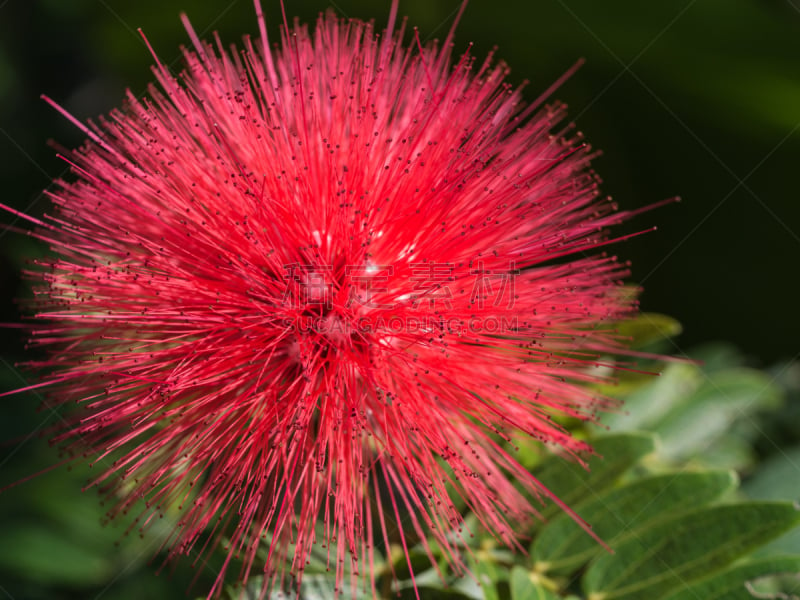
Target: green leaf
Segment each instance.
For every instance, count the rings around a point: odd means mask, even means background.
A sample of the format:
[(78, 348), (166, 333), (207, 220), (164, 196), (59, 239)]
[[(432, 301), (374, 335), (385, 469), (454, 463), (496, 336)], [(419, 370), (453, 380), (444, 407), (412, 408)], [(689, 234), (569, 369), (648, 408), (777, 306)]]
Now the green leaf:
[(471, 556), (468, 561), (470, 570), (477, 579), (482, 590), (484, 600), (501, 600), (497, 588), (497, 583), (505, 573), (504, 571), (501, 575), (501, 570), (496, 563), (489, 560), (490, 556), (483, 556), (484, 552), (479, 552), (477, 556)]
[(747, 584), (762, 577), (783, 573), (797, 573), (800, 569), (800, 556), (792, 556), (753, 560), (740, 563), (720, 572), (699, 580), (668, 595), (663, 600), (753, 600), (754, 596), (748, 589)]
[(475, 600), (470, 596), (465, 594), (455, 589), (431, 587), (425, 586), (420, 586), (417, 588), (418, 596), (413, 588), (406, 588), (402, 590), (396, 595), (392, 595), (393, 598), (398, 598), (398, 600), (417, 600), (417, 598), (428, 600)]
[(613, 430), (648, 430), (658, 423), (674, 408), (679, 405), (700, 386), (703, 376), (700, 369), (695, 365), (683, 363), (674, 363), (666, 366), (660, 376), (651, 378), (651, 382), (630, 394), (625, 400), (624, 411), (616, 413), (608, 413), (602, 416), (602, 423)]
[(636, 600), (642, 598), (655, 598), (696, 579), (721, 569), (737, 558), (800, 522), (800, 512), (793, 504), (753, 502), (705, 508), (657, 523), (636, 533), (615, 546), (616, 555), (602, 555), (592, 563), (583, 579), (583, 587), (590, 600)]
[(682, 330), (681, 324), (674, 318), (659, 313), (640, 313), (636, 318), (621, 322), (615, 327), (620, 335), (631, 339), (630, 346), (634, 348), (641, 348), (658, 341), (679, 335)]
[[(402, 581), (411, 578), (411, 572), (409, 568), (409, 561), (415, 577), (432, 567), (431, 559), (427, 552), (422, 548), (416, 548), (410, 549), (408, 555), (400, 548), (393, 547), (397, 549), (393, 553), (394, 562), (393, 566), (395, 575), (398, 581)], [(391, 574), (386, 575), (391, 577)]]
[[(587, 461), (588, 471), (571, 459), (558, 456), (547, 457), (538, 468), (533, 471), (533, 475), (553, 494), (562, 500), (565, 504), (574, 508), (582, 501), (596, 497), (643, 457), (655, 449), (655, 438), (650, 434), (638, 432), (598, 436), (593, 444), (596, 454)], [(546, 518), (554, 514), (560, 509), (552, 503), (540, 512)]]
[(751, 593), (753, 599), (788, 600), (800, 600), (800, 569), (793, 572), (787, 572), (775, 574), (770, 574), (757, 578), (751, 580), (746, 583), (747, 590)]
[[(576, 510), (582, 518), (592, 525), (594, 533), (608, 544), (613, 544), (653, 521), (687, 509), (702, 506), (718, 498), (735, 486), (736, 478), (734, 474), (726, 471), (671, 473), (639, 480), (620, 488), (611, 490)], [(531, 550), (537, 572), (560, 571), (577, 568), (603, 550), (601, 546), (567, 515), (560, 515), (542, 529), (535, 541)]]
[(692, 359), (698, 361), (702, 365), (702, 369), (706, 376), (716, 372), (730, 370), (734, 368), (742, 367), (745, 363), (745, 359), (740, 350), (735, 346), (726, 342), (710, 342), (697, 347), (693, 348), (689, 354)]
[(681, 461), (697, 453), (701, 453), (715, 441), (726, 433), (734, 421), (761, 408), (773, 408), (780, 404), (782, 394), (765, 373), (748, 369), (735, 369), (714, 374), (693, 394), (667, 416), (655, 429), (662, 441), (659, 456), (672, 461)]
[(532, 573), (519, 566), (512, 567), (509, 581), (511, 600), (558, 600), (558, 596), (545, 587), (537, 580), (538, 576), (534, 573)]
[[(369, 589), (369, 583), (359, 582), (354, 589), (347, 577), (342, 582), (337, 591), (334, 571), (324, 574), (303, 575), (302, 584), (299, 592), (283, 590), (278, 586), (273, 587), (268, 595), (269, 600), (287, 600), (297, 598), (312, 600), (336, 600), (340, 598), (363, 597), (365, 591)], [(253, 600), (260, 597), (263, 583), (263, 577), (259, 576), (252, 579), (244, 589), (238, 584), (228, 587), (231, 600)], [(370, 590), (368, 596), (372, 595)]]
[(782, 450), (765, 461), (760, 465), (758, 471), (748, 480), (743, 485), (743, 490), (750, 498), (768, 500), (795, 500), (800, 499), (800, 487), (798, 483), (798, 476), (800, 472), (800, 446)]
[(800, 528), (795, 528), (756, 551), (755, 555), (759, 557), (775, 556), (783, 554), (800, 554)]
[(58, 534), (60, 531), (43, 523), (37, 526), (26, 525), (14, 528), (8, 528), (3, 531), (3, 538), (8, 543), (0, 544), (0, 564), (5, 571), (24, 573), (29, 577), (41, 583), (64, 585), (68, 586), (99, 585), (106, 581), (112, 574), (115, 568), (114, 555), (101, 552)]
[(692, 462), (701, 462), (704, 467), (712, 469), (720, 469), (742, 471), (752, 467), (756, 461), (756, 456), (752, 446), (752, 441), (747, 438), (737, 431), (739, 427), (719, 438), (703, 451), (699, 457), (693, 457)]
[[(798, 483), (798, 474), (800, 470), (800, 446), (789, 449), (783, 450), (760, 465), (758, 470), (743, 486), (743, 490), (751, 499), (768, 500), (800, 500), (800, 487)], [(800, 554), (800, 528), (791, 531), (758, 550), (758, 556), (771, 556), (783, 554)]]
[(55, 470), (44, 477), (38, 477), (28, 483), (28, 500), (24, 506), (14, 507), (6, 503), (9, 497), (0, 497), (0, 512), (6, 517), (0, 522), (4, 543), (0, 547), (0, 569), (9, 572), (24, 573), (41, 584), (77, 587), (83, 585), (100, 585), (108, 583), (123, 569), (129, 571), (150, 558), (155, 550), (154, 541), (162, 536), (166, 519), (157, 521), (141, 539), (137, 534), (124, 535), (126, 528), (133, 525), (133, 515), (119, 516), (110, 523), (104, 524), (104, 511), (95, 493), (80, 491), (91, 472), (86, 465), (77, 464), (74, 468)]

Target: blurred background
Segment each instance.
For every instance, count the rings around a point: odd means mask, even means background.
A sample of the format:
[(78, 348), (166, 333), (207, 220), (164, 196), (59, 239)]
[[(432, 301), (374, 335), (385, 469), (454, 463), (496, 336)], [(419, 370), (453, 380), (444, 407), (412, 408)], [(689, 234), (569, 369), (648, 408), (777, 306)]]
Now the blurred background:
[[(800, 348), (798, 308), (800, 236), (800, 0), (666, 0), (644, 3), (627, 0), (472, 0), (457, 31), (456, 54), (473, 41), (479, 58), (497, 44), (497, 56), (510, 63), (512, 84), (530, 80), (526, 93), (530, 101), (582, 57), (587, 63), (553, 95), (570, 106), (570, 114), (591, 144), (605, 153), (593, 164), (604, 181), (604, 191), (629, 210), (679, 195), (684, 201), (643, 214), (619, 230), (621, 234), (657, 226), (659, 230), (616, 246), (614, 252), (633, 262), (633, 281), (643, 284), (642, 309), (671, 315), (683, 324), (684, 332), (663, 350), (679, 354), (709, 340), (724, 340), (739, 348), (749, 366), (767, 368), (796, 359)], [(251, 0), (66, 0), (0, 0), (0, 202), (39, 216), (49, 207), (41, 191), (66, 171), (48, 140), (70, 148), (82, 143), (82, 133), (38, 98), (46, 93), (80, 119), (96, 117), (119, 105), (127, 87), (140, 95), (151, 80), (151, 58), (136, 30), (141, 27), (163, 61), (180, 71), (179, 45), (190, 43), (177, 16), (185, 10), (202, 38), (218, 30), (224, 42), (237, 43), (243, 33), (258, 34)], [(0, 591), (14, 598), (177, 597), (185, 593), (185, 576), (155, 578), (152, 569), (139, 572), (136, 565), (148, 560), (157, 546), (125, 542), (119, 556), (103, 556), (120, 532), (98, 526), (93, 519), (57, 521), (62, 513), (95, 515), (93, 495), (74, 496), (73, 474), (60, 470), (0, 494), (5, 525), (0, 526)], [(53, 453), (35, 434), (58, 422), (56, 413), (35, 413), (36, 395), (0, 399), (0, 438), (11, 441), (0, 447), (0, 488), (52, 463)], [(26, 259), (45, 250), (18, 232), (0, 232), (0, 322), (16, 322), (20, 319), (15, 299), (30, 293), (19, 275)], [(400, 10), (426, 39), (446, 36), (461, 0), (401, 0)], [(328, 7), (343, 16), (386, 21), (390, 2), (359, 0), (286, 0), (287, 13), (308, 22)], [(26, 375), (12, 366), (22, 358), (24, 339), (15, 329), (1, 329), (0, 391), (24, 385)], [(277, 0), (263, 0), (271, 39), (276, 40), (281, 13)], [(87, 555), (57, 544), (73, 534), (95, 542)], [(3, 213), (0, 224), (27, 225)], [(55, 537), (58, 526), (74, 532)]]

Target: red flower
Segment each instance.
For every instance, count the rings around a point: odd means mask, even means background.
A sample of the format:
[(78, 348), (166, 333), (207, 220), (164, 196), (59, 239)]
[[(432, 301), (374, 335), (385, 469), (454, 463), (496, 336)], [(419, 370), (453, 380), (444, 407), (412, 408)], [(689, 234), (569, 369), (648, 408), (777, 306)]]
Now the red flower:
[(517, 462), (505, 440), (518, 431), (573, 453), (588, 449), (550, 419), (558, 413), (587, 419), (607, 402), (580, 384), (597, 379), (590, 369), (602, 354), (621, 350), (609, 322), (631, 315), (634, 302), (618, 287), (627, 267), (600, 252), (608, 227), (627, 217), (600, 195), (589, 163), (593, 153), (568, 126), (551, 134), (564, 117), (563, 105), (522, 104), (522, 93), (505, 82), (506, 65), (465, 55), (451, 61), (452, 31), (443, 44), (401, 44), (406, 24), (395, 29), (396, 0), (386, 32), (377, 37), (371, 24), (322, 16), (313, 32), (298, 24), (284, 32), (281, 50), (271, 50), (260, 13), (261, 41), (246, 39), (242, 56), (200, 41), (186, 21), (195, 50), (184, 52), (188, 68), (177, 80), (160, 62), (147, 100), (129, 93), (126, 107), (83, 129), (91, 139), (68, 158), (76, 177), (50, 193), (58, 214), (34, 223), (58, 256), (33, 275), (40, 280), (33, 344), (49, 350), (44, 383), (55, 400), (84, 407), (56, 439), (102, 468), (96, 483), (116, 502), (115, 515), (147, 499), (139, 524), (145, 529), (167, 506), (180, 505), (181, 518), (170, 542), (172, 555), (203, 551), (198, 536), (211, 527), (213, 544), (228, 536), (231, 555), (242, 554), (244, 579), (265, 536), (269, 536), (266, 587), (286, 558), (299, 578), (313, 544), (325, 544), (338, 581), (356, 570), (373, 586), (372, 547), (389, 543), (386, 518), (408, 519), (401, 541), (433, 535), (456, 568), (462, 565), (455, 541), (462, 517), (452, 501), (458, 496), (500, 540), (514, 546), (518, 524), (534, 513), (521, 489), (541, 498), (550, 494)]

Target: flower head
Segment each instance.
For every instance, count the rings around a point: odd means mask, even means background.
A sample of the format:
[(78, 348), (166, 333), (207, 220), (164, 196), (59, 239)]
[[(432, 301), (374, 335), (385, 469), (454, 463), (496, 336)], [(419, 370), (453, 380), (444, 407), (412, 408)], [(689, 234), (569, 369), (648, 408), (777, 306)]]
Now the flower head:
[(400, 543), (408, 550), (407, 535), (440, 544), (455, 566), (462, 564), (456, 544), (462, 517), (453, 500), (461, 500), (503, 543), (516, 544), (515, 524), (534, 514), (526, 493), (545, 498), (549, 493), (514, 459), (511, 434), (524, 433), (572, 453), (588, 449), (551, 419), (560, 413), (587, 420), (606, 402), (584, 386), (600, 356), (621, 349), (610, 322), (631, 315), (634, 301), (618, 287), (627, 267), (600, 251), (609, 242), (605, 229), (627, 217), (599, 194), (589, 147), (568, 127), (557, 129), (565, 114), (562, 104), (522, 103), (522, 92), (505, 82), (506, 65), (466, 54), (452, 59), (452, 31), (443, 44), (403, 43), (405, 24), (395, 27), (396, 0), (386, 32), (378, 36), (370, 23), (321, 16), (313, 31), (299, 24), (283, 29), (281, 47), (272, 49), (259, 11), (260, 41), (245, 38), (241, 55), (199, 40), (184, 17), (194, 47), (183, 51), (187, 69), (176, 78), (158, 59), (147, 99), (128, 94), (126, 107), (84, 127), (88, 143), (68, 157), (75, 177), (49, 192), (58, 214), (37, 222), (40, 238), (50, 243), (57, 257), (41, 263), (33, 343), (49, 350), (44, 384), (58, 401), (83, 407), (56, 440), (95, 463), (103, 472), (95, 482), (117, 503), (112, 513), (130, 510), (144, 497), (140, 526), (146, 528), (166, 507), (179, 505), (181, 516), (170, 543), (172, 555), (202, 551), (199, 535), (210, 528), (216, 544), (225, 535), (248, 571), (266, 537), (268, 581), (281, 574), (277, 567), (286, 559), (299, 577), (313, 544), (325, 545), (339, 581), (349, 571), (369, 574), (374, 545), (390, 544), (387, 519), (406, 520)]

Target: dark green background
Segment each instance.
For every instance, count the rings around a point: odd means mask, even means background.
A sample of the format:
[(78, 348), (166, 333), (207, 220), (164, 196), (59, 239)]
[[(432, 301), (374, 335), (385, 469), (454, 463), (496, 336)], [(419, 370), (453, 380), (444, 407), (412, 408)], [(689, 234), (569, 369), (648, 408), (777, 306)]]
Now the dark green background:
[[(633, 261), (634, 281), (644, 284), (643, 309), (671, 314), (685, 325), (685, 334), (676, 340), (675, 353), (712, 338), (733, 341), (759, 365), (796, 357), (800, 347), (797, 261), (800, 242), (800, 0), (664, 0), (644, 3), (637, 0), (472, 0), (457, 33), (457, 54), (471, 40), (479, 57), (498, 44), (498, 56), (511, 64), (513, 84), (529, 78), (528, 99), (532, 99), (582, 56), (587, 64), (557, 92), (591, 144), (605, 153), (594, 165), (605, 181), (603, 189), (628, 210), (680, 194), (684, 201), (643, 215), (619, 229), (621, 234), (658, 225), (658, 231), (617, 246), (615, 252)], [(238, 42), (242, 33), (258, 33), (251, 0), (191, 2), (187, 0), (0, 0), (0, 201), (38, 216), (48, 208), (40, 192), (65, 171), (47, 139), (71, 148), (82, 142), (81, 133), (38, 98), (45, 92), (80, 118), (95, 117), (120, 104), (126, 86), (140, 94), (151, 79), (151, 58), (135, 30), (142, 27), (163, 61), (180, 68), (178, 45), (189, 43), (177, 15), (184, 9), (205, 38), (216, 29), (226, 42)], [(20, 442), (47, 418), (39, 432), (58, 422), (55, 413), (34, 414), (35, 395), (0, 400), (0, 436), (11, 440), (0, 452), (0, 487), (52, 462), (52, 455), (43, 442)], [(20, 315), (13, 299), (29, 292), (19, 276), (25, 257), (42, 251), (28, 238), (13, 232), (0, 233), (0, 322), (16, 322)], [(37, 501), (58, 507), (59, 487), (34, 483), (0, 494), (4, 522), (36, 524), (42, 513)], [(405, 0), (399, 10), (421, 29), (421, 38), (445, 37), (460, 0)], [(287, 12), (308, 21), (330, 6), (346, 16), (386, 20), (388, 1), (287, 2)], [(119, 579), (106, 597), (145, 597), (184, 592), (184, 580), (154, 579), (148, 570), (142, 579)], [(0, 363), (0, 390), (20, 386), (26, 375), (11, 366), (21, 359), (23, 341), (17, 329), (0, 329), (4, 362)], [(0, 589), (13, 591), (14, 598), (37, 597), (37, 585), (4, 573)], [(79, 587), (58, 597), (95, 598), (109, 582), (99, 574), (96, 588)], [(264, 2), (272, 38), (276, 40), (280, 12), (276, 1)], [(29, 548), (17, 548), (4, 524), (0, 541), (5, 553), (36, 554)], [(41, 546), (57, 561), (64, 557), (45, 541)], [(75, 487), (65, 474), (64, 490)], [(15, 221), (3, 213), (0, 224)], [(101, 556), (108, 545), (98, 542)], [(44, 531), (60, 531), (50, 523)]]

